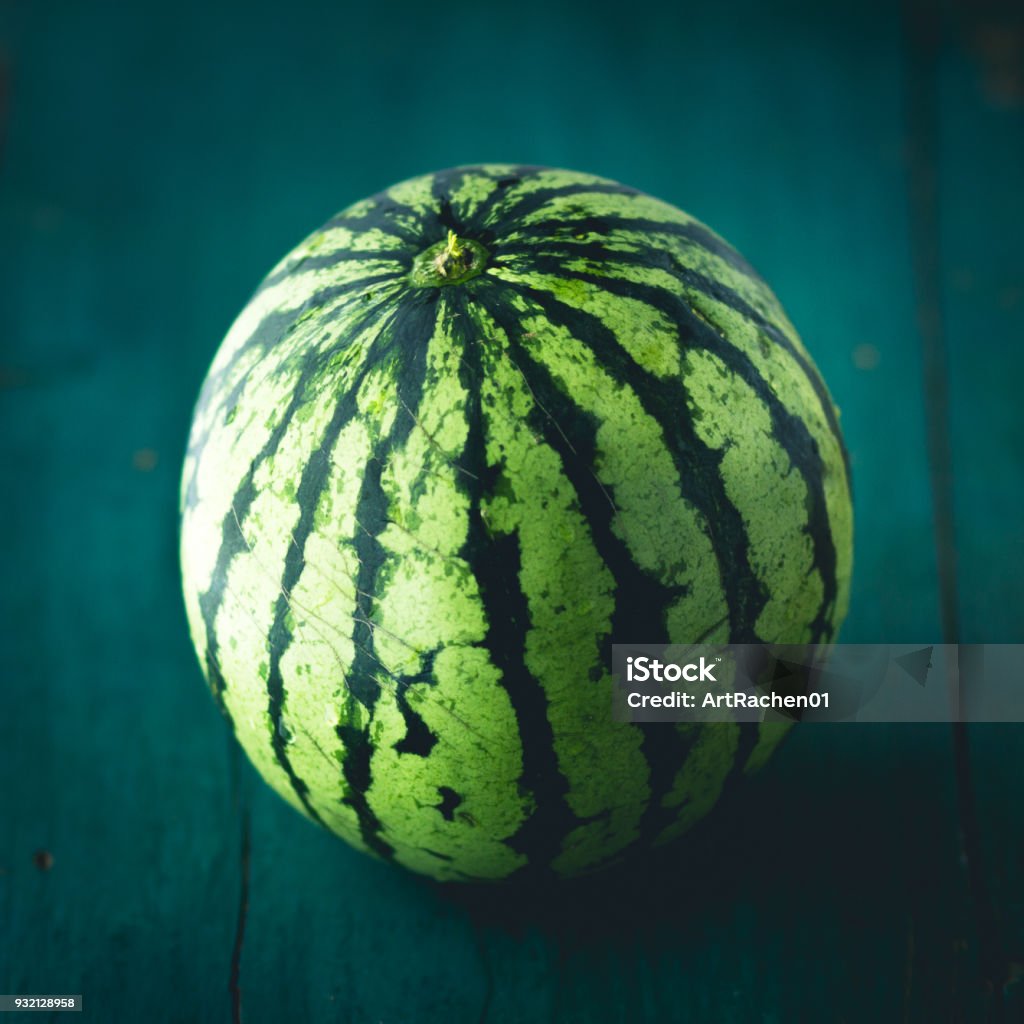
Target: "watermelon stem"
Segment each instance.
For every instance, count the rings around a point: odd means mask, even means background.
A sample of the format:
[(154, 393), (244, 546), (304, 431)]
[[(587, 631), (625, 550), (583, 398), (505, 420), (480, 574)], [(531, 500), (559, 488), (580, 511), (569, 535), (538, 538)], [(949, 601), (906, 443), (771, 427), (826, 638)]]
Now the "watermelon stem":
[(415, 285), (422, 287), (432, 287), (462, 283), (478, 275), (485, 267), (490, 254), (481, 244), (472, 239), (461, 238), (453, 231), (449, 230), (446, 239), (427, 248), (414, 259), (410, 277)]
[(454, 231), (449, 230), (446, 247), (435, 258), (435, 265), (442, 276), (450, 276), (450, 271), (463, 260), (465, 250)]

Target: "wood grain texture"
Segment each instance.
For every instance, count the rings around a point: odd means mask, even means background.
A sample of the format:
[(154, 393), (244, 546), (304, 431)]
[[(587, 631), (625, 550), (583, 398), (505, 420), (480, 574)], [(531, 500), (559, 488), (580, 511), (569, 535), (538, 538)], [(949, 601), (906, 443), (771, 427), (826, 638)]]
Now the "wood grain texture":
[[(469, 161), (504, 159), (572, 167), (622, 180), (688, 209), (733, 242), (773, 284), (839, 403), (853, 467), (858, 539), (847, 642), (939, 640), (940, 598), (913, 225), (914, 175), (908, 173), (908, 76), (914, 56), (897, 7), (745, 3), (728, 12), (527, 2), (502, 15), (468, 3), (445, 8), (227, 5), (10, 7), (1, 26), (8, 105), (0, 159), (0, 436), (5, 482), (0, 599), (0, 991), (82, 992), (96, 1021), (584, 1022), (1012, 1021), (1022, 1016), (1024, 826), (1019, 813), (1020, 726), (972, 728), (970, 747), (979, 854), (997, 924), (983, 937), (962, 858), (952, 736), (948, 727), (800, 728), (727, 816), (647, 867), (534, 894), (436, 887), (365, 858), (302, 820), (261, 783), (235, 749), (204, 690), (187, 638), (175, 564), (177, 478), (192, 402), (219, 339), (263, 273), (306, 232), (344, 204), (410, 175)], [(1022, 379), (1024, 113), (1014, 82), (1020, 26), (1006, 9), (993, 5), (942, 13), (933, 57), (934, 147), (927, 152), (939, 244), (931, 272), (948, 355), (948, 428), (960, 640), (1021, 642), (1024, 583)], [(476, 86), (451, 103), (445, 90), (450, 67)], [(1005, 977), (996, 978), (978, 959), (983, 941), (997, 951)]]

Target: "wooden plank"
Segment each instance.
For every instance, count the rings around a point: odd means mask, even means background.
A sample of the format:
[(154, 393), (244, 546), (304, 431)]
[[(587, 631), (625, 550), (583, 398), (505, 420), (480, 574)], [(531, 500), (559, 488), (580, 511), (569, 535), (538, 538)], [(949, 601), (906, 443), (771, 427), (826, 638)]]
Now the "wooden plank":
[[(1018, 5), (990, 1), (955, 5), (946, 29), (957, 45), (946, 48), (936, 76), (937, 101), (941, 114), (938, 158), (941, 238), (942, 314), (949, 354), (951, 451), (959, 601), (957, 611), (961, 639), (968, 642), (1020, 643), (1024, 634), (1024, 539), (1020, 511), (1024, 496), (1024, 428), (1018, 383), (1024, 370), (1024, 353), (1016, 340), (1024, 334), (1024, 258), (1014, 240), (1024, 229), (1024, 194), (1019, 187), (1024, 159), (1024, 14)], [(1019, 725), (979, 725), (968, 730), (971, 759), (971, 802), (979, 827), (969, 856), (984, 882), (975, 887), (989, 903), (978, 923), (983, 943), (983, 972), (992, 990), (993, 1019), (1017, 1020), (1024, 1016), (1024, 887), (1024, 840), (1014, 768), (1024, 757), (1024, 734)]]
[[(94, 70), (120, 43), (102, 38), (110, 23), (69, 31), (35, 18), (10, 51), (11, 104), (0, 200), (0, 259), (3, 278), (0, 431), (5, 481), (0, 602), (3, 709), (0, 719), (0, 989), (5, 993), (82, 993), (94, 1020), (155, 1021), (224, 1019), (238, 863), (237, 816), (230, 788), (230, 747), (197, 678), (177, 586), (176, 501), (178, 467), (194, 376), (182, 376), (178, 339), (189, 330), (187, 304), (174, 301), (169, 268), (189, 261), (172, 226), (176, 211), (148, 199), (134, 206), (104, 162), (124, 150), (119, 127), (108, 119), (107, 78)], [(174, 174), (147, 184), (158, 192)]]

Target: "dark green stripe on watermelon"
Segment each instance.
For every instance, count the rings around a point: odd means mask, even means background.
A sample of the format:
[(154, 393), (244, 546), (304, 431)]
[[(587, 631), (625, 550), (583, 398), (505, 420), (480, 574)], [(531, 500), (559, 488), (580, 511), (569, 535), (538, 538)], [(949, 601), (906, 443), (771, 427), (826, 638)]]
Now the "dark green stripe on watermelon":
[[(515, 711), (523, 748), (523, 768), (519, 786), (535, 806), (532, 814), (506, 843), (527, 858), (527, 863), (545, 872), (558, 851), (564, 836), (578, 822), (565, 801), (569, 783), (558, 766), (545, 691), (527, 668), (524, 657), (531, 616), (520, 582), (520, 540), (517, 534), (493, 535), (480, 512), (485, 498), (494, 492), (502, 467), (489, 465), (485, 453), (485, 423), (480, 399), (483, 371), (478, 342), (463, 328), (464, 357), (459, 374), (471, 398), (468, 413), (470, 432), (460, 463), (473, 475), (473, 502), (464, 556), (469, 564), (478, 565), (477, 578), (489, 626), (485, 642)], [(465, 302), (457, 306), (463, 325), (469, 321)]]
[[(371, 756), (373, 748), (368, 733), (368, 724), (381, 693), (381, 686), (375, 677), (381, 666), (374, 653), (373, 600), (377, 577), (385, 556), (378, 539), (388, 521), (387, 500), (381, 485), (381, 473), (386, 453), (400, 445), (414, 425), (412, 414), (396, 415), (388, 437), (380, 440), (373, 458), (366, 467), (356, 513), (357, 532), (355, 542), (359, 565), (356, 587), (358, 614), (354, 636), (356, 652), (349, 679), (349, 711), (346, 722), (338, 726), (338, 734), (344, 745), (343, 771), (349, 787), (347, 801), (358, 813), (362, 837), (368, 848), (387, 858), (393, 853), (392, 847), (380, 835), (381, 824), (369, 806), (366, 795), (372, 780)], [(388, 339), (388, 353), (399, 365), (396, 383), (397, 392), (406, 409), (417, 409), (424, 381), (426, 341), (430, 336), (437, 314), (436, 296), (421, 295), (400, 313)], [(357, 716), (351, 702), (358, 702), (367, 713)], [(350, 725), (356, 719), (368, 723), (361, 730)], [(407, 721), (414, 716), (406, 703), (404, 710)]]

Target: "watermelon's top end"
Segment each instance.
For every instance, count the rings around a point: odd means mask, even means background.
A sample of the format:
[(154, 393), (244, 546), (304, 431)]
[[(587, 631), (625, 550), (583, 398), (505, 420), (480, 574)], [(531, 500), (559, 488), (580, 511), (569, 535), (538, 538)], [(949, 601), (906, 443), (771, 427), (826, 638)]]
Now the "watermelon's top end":
[(432, 287), (462, 283), (478, 275), (486, 266), (490, 255), (482, 244), (472, 239), (461, 238), (449, 230), (447, 239), (429, 247), (414, 258), (410, 276), (413, 284), (419, 287)]

